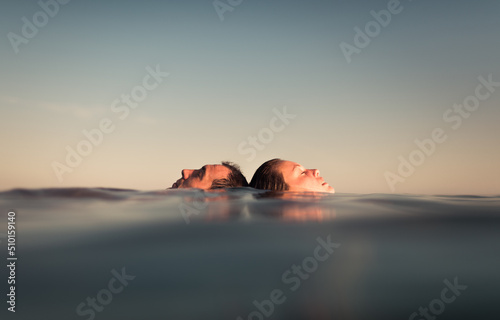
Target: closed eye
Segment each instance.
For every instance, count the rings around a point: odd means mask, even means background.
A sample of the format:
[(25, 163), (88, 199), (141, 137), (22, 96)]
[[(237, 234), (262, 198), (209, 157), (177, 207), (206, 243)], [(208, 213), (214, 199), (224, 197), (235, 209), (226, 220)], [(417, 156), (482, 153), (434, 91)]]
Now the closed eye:
[(199, 175), (198, 175), (200, 180), (203, 180), (204, 177), (206, 172), (206, 166), (203, 166), (200, 170)]

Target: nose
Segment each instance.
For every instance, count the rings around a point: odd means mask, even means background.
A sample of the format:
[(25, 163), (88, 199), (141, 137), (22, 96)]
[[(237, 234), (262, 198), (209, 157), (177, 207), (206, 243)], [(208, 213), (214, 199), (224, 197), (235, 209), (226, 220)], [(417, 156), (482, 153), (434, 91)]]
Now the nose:
[(320, 173), (318, 169), (312, 169), (312, 170), (314, 177), (319, 177), (320, 175)]
[(194, 170), (190, 169), (183, 169), (182, 172), (182, 176), (184, 180), (188, 179), (191, 174), (192, 174)]

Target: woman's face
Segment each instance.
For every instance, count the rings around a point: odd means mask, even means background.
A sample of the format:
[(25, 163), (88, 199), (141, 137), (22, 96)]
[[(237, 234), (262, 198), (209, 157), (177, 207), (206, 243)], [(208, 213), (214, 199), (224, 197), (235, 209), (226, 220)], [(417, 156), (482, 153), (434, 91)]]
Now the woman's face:
[(278, 165), (278, 171), (282, 173), (285, 182), (289, 187), (289, 191), (307, 191), (322, 192), (335, 193), (334, 188), (324, 181), (324, 179), (319, 175), (319, 170), (315, 169), (306, 169), (299, 164), (291, 161), (281, 161)]

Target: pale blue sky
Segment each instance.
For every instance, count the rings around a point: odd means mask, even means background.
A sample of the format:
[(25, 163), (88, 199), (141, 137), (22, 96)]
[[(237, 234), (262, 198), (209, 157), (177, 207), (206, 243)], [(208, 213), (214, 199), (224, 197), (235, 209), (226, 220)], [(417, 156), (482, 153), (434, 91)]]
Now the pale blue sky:
[[(2, 7), (0, 23), (3, 36), (0, 42), (0, 111), (1, 154), (0, 188), (88, 186), (158, 189), (171, 185), (180, 175), (180, 170), (225, 160), (239, 163), (248, 179), (262, 162), (275, 157), (296, 161), (309, 168), (318, 168), (325, 179), (339, 192), (371, 192), (500, 194), (499, 150), (500, 90), (494, 92), (455, 130), (442, 120), (444, 112), (474, 93), (480, 75), (500, 81), (499, 1), (401, 1), (402, 10), (348, 63), (340, 48), (342, 42), (353, 44), (354, 30), (375, 19), (369, 13), (386, 9), (389, 1), (243, 1), (220, 20), (211, 1), (72, 1), (59, 7), (59, 12), (15, 53), (7, 35), (11, 32), (22, 36), (23, 16), (31, 20), (41, 9), (36, 1), (13, 1)], [(442, 127), (449, 137), (412, 175), (391, 189), (385, 177), (386, 172), (398, 173), (399, 155), (406, 157), (416, 148), (413, 140), (428, 138), (435, 127)], [(60, 183), (51, 165), (54, 161), (65, 164), (66, 146), (75, 148), (84, 137), (81, 130), (96, 128), (103, 117), (109, 118), (116, 127), (71, 173), (65, 173)], [(113, 101), (142, 83), (147, 66), (157, 66), (170, 75), (121, 121), (111, 107)], [(268, 126), (274, 116), (273, 109), (285, 108), (297, 116), (250, 160), (238, 151), (238, 145)]]

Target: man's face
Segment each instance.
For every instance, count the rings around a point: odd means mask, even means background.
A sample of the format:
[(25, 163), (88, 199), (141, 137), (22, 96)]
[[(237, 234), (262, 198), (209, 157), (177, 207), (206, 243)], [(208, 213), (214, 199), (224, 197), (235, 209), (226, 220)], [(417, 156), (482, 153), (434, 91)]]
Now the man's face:
[(335, 193), (334, 188), (329, 185), (324, 180), (319, 174), (319, 170), (315, 169), (305, 169), (304, 167), (297, 163), (289, 161), (282, 161), (279, 165), (279, 170), (282, 174), (284, 179), (288, 186), (290, 191), (309, 191), (322, 192)]
[(172, 186), (172, 188), (197, 188), (206, 190), (210, 188), (214, 180), (219, 179), (224, 179), (228, 178), (229, 174), (231, 173), (230, 169), (222, 165), (206, 165), (201, 168), (196, 170), (188, 169), (184, 169), (181, 173), (182, 177), (175, 182)]

